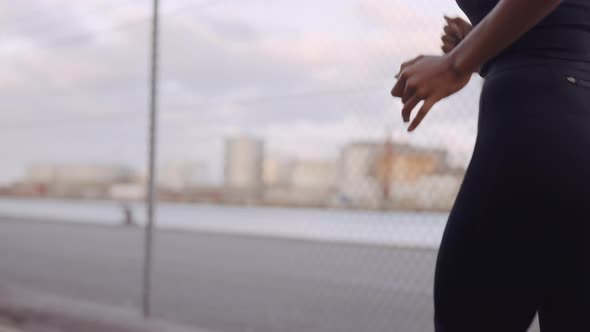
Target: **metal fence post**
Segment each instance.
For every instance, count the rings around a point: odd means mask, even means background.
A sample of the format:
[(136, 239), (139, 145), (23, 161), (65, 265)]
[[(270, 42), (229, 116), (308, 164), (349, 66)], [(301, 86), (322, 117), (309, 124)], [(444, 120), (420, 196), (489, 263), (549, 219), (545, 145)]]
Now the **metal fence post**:
[(148, 318), (151, 314), (151, 294), (153, 254), (154, 220), (156, 197), (156, 153), (157, 131), (157, 106), (158, 68), (159, 11), (159, 0), (153, 0), (153, 13), (152, 24), (151, 47), (151, 75), (150, 84), (149, 107), (150, 118), (149, 119), (149, 141), (148, 176), (147, 201), (147, 221), (145, 227), (144, 256), (142, 291), (142, 310), (144, 317)]

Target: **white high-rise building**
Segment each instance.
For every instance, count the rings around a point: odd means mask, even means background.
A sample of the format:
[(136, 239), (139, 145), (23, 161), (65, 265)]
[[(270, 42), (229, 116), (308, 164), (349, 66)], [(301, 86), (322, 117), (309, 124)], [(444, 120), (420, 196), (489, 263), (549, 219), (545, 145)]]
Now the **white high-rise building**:
[(227, 189), (237, 191), (258, 192), (262, 189), (263, 179), (264, 145), (263, 141), (257, 138), (240, 136), (227, 139), (225, 143), (225, 184)]

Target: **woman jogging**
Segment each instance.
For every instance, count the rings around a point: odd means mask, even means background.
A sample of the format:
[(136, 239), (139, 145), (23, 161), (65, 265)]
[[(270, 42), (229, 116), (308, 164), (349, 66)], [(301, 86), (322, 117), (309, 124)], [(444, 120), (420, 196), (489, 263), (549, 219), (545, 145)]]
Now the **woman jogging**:
[(445, 229), (436, 265), (434, 286), (435, 328), (436, 332), (525, 332), (538, 311), (542, 332), (590, 332), (590, 118), (590, 0), (460, 0), (459, 4), (474, 26), (459, 19), (447, 19), (441, 56), (420, 56), (402, 65), (391, 95), (401, 98), (403, 105), (401, 115), (411, 132), (416, 129), (436, 103), (462, 89), (475, 71), (486, 78), (480, 98), (477, 139), (471, 160)]

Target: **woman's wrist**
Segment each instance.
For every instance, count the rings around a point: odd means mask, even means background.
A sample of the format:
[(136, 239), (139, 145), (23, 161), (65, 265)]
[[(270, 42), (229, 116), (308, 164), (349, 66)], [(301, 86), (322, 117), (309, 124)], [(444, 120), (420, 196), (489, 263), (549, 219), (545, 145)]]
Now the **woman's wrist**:
[(464, 59), (464, 58), (460, 56), (461, 54), (457, 52), (457, 49), (454, 50), (445, 55), (447, 59), (449, 65), (449, 69), (458, 75), (461, 76), (478, 72), (481, 67), (478, 65), (469, 65)]

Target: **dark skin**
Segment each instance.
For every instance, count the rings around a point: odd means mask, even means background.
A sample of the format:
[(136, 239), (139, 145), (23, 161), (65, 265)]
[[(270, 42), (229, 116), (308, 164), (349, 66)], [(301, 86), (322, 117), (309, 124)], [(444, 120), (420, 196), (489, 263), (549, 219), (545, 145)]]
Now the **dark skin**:
[[(444, 33), (441, 37), (442, 44), (441, 49), (445, 55), (446, 54), (452, 51), (471, 31), (473, 29), (472, 24), (459, 17), (451, 18), (445, 15), (446, 24), (443, 29)], [(479, 72), (479, 67), (473, 72)]]
[(451, 18), (447, 16), (443, 16), (446, 21), (446, 24), (443, 29), (444, 33), (441, 38), (443, 44), (441, 48), (444, 54), (446, 54), (452, 51), (470, 32), (473, 28), (471, 24), (459, 17)]
[[(445, 54), (438, 56), (430, 55), (426, 56), (421, 55), (401, 65), (400, 72), (396, 75), (397, 81), (391, 92), (394, 97), (401, 98), (403, 105), (401, 113), (404, 122), (408, 123), (413, 111), (419, 103), (423, 102), (407, 129), (411, 132), (416, 129), (428, 113), (437, 102), (459, 91), (467, 85), (473, 73), (484, 64), (518, 39), (558, 7), (562, 0), (500, 0), (494, 9), (474, 28), (465, 33), (463, 29), (451, 27), (445, 29), (445, 34), (450, 37), (443, 39), (443, 51), (448, 50)], [(446, 21), (448, 26), (453, 26), (460, 23)], [(463, 38), (457, 38), (463, 33)]]

